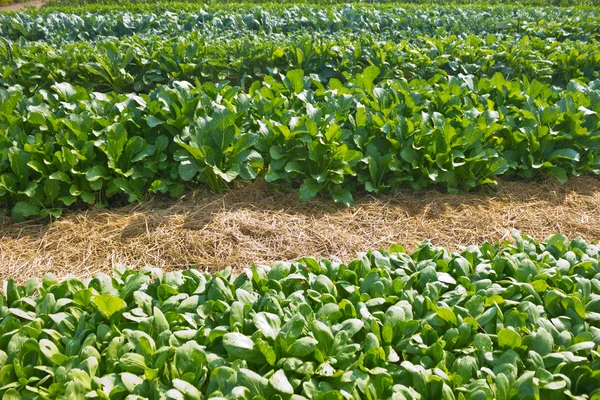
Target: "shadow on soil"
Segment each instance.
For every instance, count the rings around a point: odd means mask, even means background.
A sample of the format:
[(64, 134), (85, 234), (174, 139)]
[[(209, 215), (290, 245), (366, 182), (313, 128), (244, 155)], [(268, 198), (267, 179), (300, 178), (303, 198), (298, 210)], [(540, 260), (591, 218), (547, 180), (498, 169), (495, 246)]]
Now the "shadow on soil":
[[(263, 213), (282, 213), (318, 219), (324, 216), (348, 211), (329, 199), (316, 198), (307, 203), (299, 202), (296, 191), (269, 189), (262, 181), (243, 185), (223, 194), (215, 194), (203, 188), (188, 194), (178, 200), (154, 198), (144, 203), (115, 208), (66, 211), (61, 219), (78, 223), (79, 219), (94, 220), (101, 224), (103, 220), (127, 219), (126, 225), (114, 228), (120, 230), (120, 241), (127, 242), (149, 233), (176, 220), (181, 228), (193, 231), (199, 231), (209, 228), (215, 216), (225, 211), (247, 211)], [(553, 180), (542, 182), (500, 181), (497, 187), (466, 194), (454, 195), (434, 190), (417, 191), (399, 190), (392, 194), (378, 195), (361, 194), (356, 198), (354, 208), (358, 213), (362, 208), (374, 205), (381, 207), (392, 207), (410, 217), (421, 216), (434, 219), (450, 210), (459, 211), (473, 207), (485, 207), (494, 199), (513, 203), (515, 208), (540, 202), (557, 206), (563, 204), (570, 194), (581, 196), (593, 196), (600, 193), (600, 176), (586, 176), (571, 179), (567, 184), (560, 184)], [(0, 216), (0, 237), (16, 240), (24, 237), (41, 240), (51, 225), (48, 220), (35, 220), (18, 223), (13, 222), (8, 216)], [(248, 235), (275, 235), (275, 232), (256, 232), (249, 226), (241, 230)]]

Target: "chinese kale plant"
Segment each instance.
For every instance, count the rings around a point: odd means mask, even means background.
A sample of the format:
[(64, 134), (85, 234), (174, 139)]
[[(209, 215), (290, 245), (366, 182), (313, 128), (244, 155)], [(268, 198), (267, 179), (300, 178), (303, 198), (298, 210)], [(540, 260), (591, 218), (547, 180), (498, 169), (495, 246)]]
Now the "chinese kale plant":
[(111, 196), (139, 202), (155, 192), (179, 196), (187, 187), (203, 183), (218, 192), (236, 183), (263, 177), (270, 184), (297, 188), (303, 202), (318, 194), (330, 195), (338, 203), (350, 205), (357, 190), (376, 193), (404, 186), (419, 189), (434, 185), (455, 194), (494, 183), (497, 175), (529, 179), (551, 176), (564, 183), (570, 176), (600, 172), (600, 81), (585, 83), (573, 80), (563, 90), (536, 80), (507, 80), (498, 72), (490, 79), (461, 74), (454, 76), (436, 75), (430, 79), (380, 79), (381, 69), (372, 65), (343, 82), (333, 77), (326, 85), (297, 69), (252, 83), (247, 91), (225, 83), (194, 85), (182, 80), (144, 94), (100, 94), (63, 82), (30, 97), (17, 86), (0, 90), (0, 202), (18, 220), (31, 216), (58, 217), (63, 208), (75, 204), (105, 204)]

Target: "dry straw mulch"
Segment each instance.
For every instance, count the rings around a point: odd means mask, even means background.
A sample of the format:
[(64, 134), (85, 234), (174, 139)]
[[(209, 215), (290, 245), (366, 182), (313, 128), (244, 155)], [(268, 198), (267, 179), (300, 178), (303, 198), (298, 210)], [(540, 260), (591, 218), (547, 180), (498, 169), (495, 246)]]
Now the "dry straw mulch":
[(71, 212), (52, 224), (39, 221), (17, 224), (6, 219), (0, 223), (0, 280), (11, 278), (21, 280), (51, 272), (61, 276), (71, 273), (84, 277), (99, 271), (110, 271), (115, 262), (137, 267), (147, 265), (169, 269), (195, 265), (211, 270), (227, 266), (244, 267), (254, 262), (268, 264), (278, 260), (291, 260), (303, 256), (338, 258), (347, 261), (359, 252), (400, 243), (410, 250), (425, 239), (458, 251), (462, 246), (501, 241), (508, 238), (513, 227), (540, 240), (553, 232), (595, 241), (600, 240), (600, 178), (589, 176), (573, 179), (566, 185), (551, 183), (500, 182), (496, 194), (451, 195), (433, 191), (407, 191), (385, 196), (363, 196), (350, 208), (339, 207), (329, 200), (316, 199), (308, 203), (299, 203), (296, 192), (281, 192), (270, 190), (262, 183), (250, 184), (221, 195), (200, 190), (175, 201), (154, 200), (141, 204), (115, 209)]

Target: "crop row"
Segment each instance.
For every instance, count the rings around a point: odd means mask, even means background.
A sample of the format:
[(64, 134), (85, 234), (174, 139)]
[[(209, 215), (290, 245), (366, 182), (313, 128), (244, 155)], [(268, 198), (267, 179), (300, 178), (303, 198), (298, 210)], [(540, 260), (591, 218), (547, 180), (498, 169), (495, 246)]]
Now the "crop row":
[[(600, 0), (500, 0), (493, 3), (494, 5), (501, 4), (508, 6), (548, 6), (583, 7), (596, 6), (600, 5)], [(464, 7), (467, 6), (479, 5), (488, 6), (491, 2), (476, 0), (478, 1), (468, 0), (378, 0), (369, 2), (380, 7), (387, 5), (400, 5), (404, 6), (409, 5), (416, 4), (420, 7), (434, 5), (451, 5)], [(116, 0), (48, 0), (45, 6), (61, 9), (76, 9), (83, 6), (87, 8), (123, 7), (123, 2)], [(276, 4), (280, 5), (285, 4), (289, 6), (302, 4), (305, 5), (318, 5), (321, 7), (336, 6), (341, 3), (337, 0), (304, 0), (290, 2), (292, 1), (277, 2)], [(233, 4), (237, 6), (242, 5), (273, 5), (272, 0), (255, 0), (242, 2), (229, 0), (210, 1), (211, 6), (227, 6)], [(201, 0), (175, 0), (166, 2), (160, 0), (149, 4), (156, 5), (157, 4), (165, 8), (173, 7), (175, 2), (177, 8), (187, 8), (189, 3), (194, 4), (194, 3), (203, 5), (208, 2)], [(126, 4), (127, 8), (138, 8), (149, 9), (148, 4), (143, 0), (128, 0)], [(344, 1), (344, 3), (365, 4), (360, 0)]]
[(551, 38), (558, 41), (571, 40), (594, 41), (600, 38), (599, 12), (594, 9), (574, 9), (507, 7), (402, 7), (360, 6), (314, 7), (304, 6), (284, 7), (280, 6), (246, 7), (238, 5), (204, 10), (196, 5), (170, 11), (150, 6), (149, 11), (130, 12), (126, 10), (116, 10), (109, 8), (103, 11), (89, 12), (84, 9), (79, 12), (58, 12), (32, 11), (25, 13), (0, 15), (0, 36), (12, 40), (24, 39), (57, 42), (91, 40), (104, 37), (121, 37), (134, 35), (167, 37), (177, 37), (183, 32), (197, 31), (223, 33), (257, 32), (261, 34), (297, 34), (303, 32), (360, 33), (373, 32), (383, 39), (398, 40), (407, 39), (417, 35), (438, 36), (461, 35), (466, 34), (507, 36)]
[(507, 39), (483, 38), (476, 36), (435, 38), (419, 37), (399, 42), (380, 41), (368, 36), (339, 38), (335, 35), (287, 37), (283, 36), (236, 39), (211, 38), (195, 33), (174, 40), (153, 38), (129, 37), (121, 39), (109, 39), (96, 43), (84, 42), (55, 47), (45, 43), (0, 42), (0, 82), (5, 86), (22, 85), (26, 93), (34, 93), (40, 89), (48, 89), (56, 82), (67, 82), (97, 91), (136, 92), (148, 92), (160, 84), (168, 84), (177, 80), (218, 82), (226, 80), (245, 89), (256, 80), (262, 80), (265, 76), (302, 68), (306, 74), (316, 74), (323, 83), (334, 77), (343, 81), (371, 65), (381, 69), (380, 78), (429, 79), (436, 75), (472, 74), (477, 77), (491, 77), (499, 71), (506, 79), (525, 77), (563, 87), (575, 77), (585, 82), (600, 78), (600, 46), (595, 42), (548, 42), (540, 38)]
[(140, 271), (117, 268), (113, 277), (101, 273), (84, 282), (72, 276), (61, 282), (49, 274), (41, 281), (33, 278), (21, 287), (10, 281), (0, 297), (0, 394), (5, 399), (97, 398), (102, 399), (272, 399), (276, 400), (329, 399), (499, 399), (595, 399), (600, 393), (600, 281), (599, 246), (555, 234), (539, 244), (514, 232), (516, 244), (486, 245), (454, 254), (426, 242), (410, 255), (399, 246), (366, 253), (347, 264), (309, 258), (250, 268), (235, 276), (230, 268), (210, 275), (193, 268), (172, 273), (149, 268)]
[(64, 82), (33, 96), (24, 95), (18, 87), (0, 92), (0, 199), (16, 219), (37, 215), (59, 215), (62, 208), (78, 202), (97, 203), (116, 195), (125, 196), (131, 201), (143, 200), (148, 193), (182, 194), (186, 184), (205, 183), (218, 192), (235, 181), (248, 181), (262, 175), (268, 182), (297, 188), (303, 202), (320, 193), (330, 195), (339, 203), (350, 204), (355, 190), (384, 191), (402, 185), (418, 189), (434, 184), (454, 193), (494, 183), (495, 176), (502, 174), (530, 179), (550, 175), (564, 183), (568, 177), (588, 172), (600, 173), (600, 82), (571, 83), (562, 91), (536, 81), (507, 81), (500, 75), (477, 79), (470, 75), (436, 76), (428, 80), (387, 80), (374, 84), (381, 70), (370, 66), (345, 83), (332, 79), (326, 86), (296, 69), (277, 79), (269, 76), (252, 84), (247, 92), (228, 85), (207, 83), (197, 88), (184, 81), (161, 87), (146, 95), (93, 94)]

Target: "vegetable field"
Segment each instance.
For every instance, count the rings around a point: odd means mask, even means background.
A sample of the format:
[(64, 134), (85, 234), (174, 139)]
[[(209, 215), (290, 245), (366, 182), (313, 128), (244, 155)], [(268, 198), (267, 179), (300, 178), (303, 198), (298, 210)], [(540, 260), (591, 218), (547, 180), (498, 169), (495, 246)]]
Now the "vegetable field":
[(364, 5), (324, 6), (221, 6), (206, 10), (195, 4), (169, 5), (162, 16), (159, 6), (137, 5), (130, 11), (112, 7), (48, 9), (0, 16), (1, 105), (0, 116), (0, 201), (16, 221), (32, 217), (58, 218), (64, 208), (143, 200), (156, 193), (177, 197), (199, 184), (218, 192), (244, 181), (261, 179), (276, 187), (295, 188), (304, 202), (319, 194), (347, 206), (353, 203), (355, 193), (376, 193), (404, 187), (419, 189), (434, 186), (455, 194), (492, 186), (499, 175), (517, 179), (535, 179), (551, 176), (563, 183), (572, 176), (600, 172), (600, 75), (598, 10), (585, 8), (484, 7)]
[[(483, 4), (455, 2), (370, 2), (232, 3), (52, 0), (45, 7), (0, 15), (0, 265), (0, 277), (9, 277), (0, 294), (0, 396), (4, 399), (237, 400), (440, 399), (449, 400), (600, 399), (600, 224), (600, 76), (600, 10), (596, 0)], [(52, 262), (65, 263), (69, 245), (81, 252), (76, 264), (56, 274)], [(280, 249), (262, 260), (289, 259), (266, 265), (253, 256), (272, 248)], [(116, 255), (139, 258), (134, 267), (121, 265)], [(395, 244), (401, 236), (423, 244), (410, 248)], [(24, 257), (32, 253), (44, 255), (44, 266)], [(443, 247), (425, 238), (447, 238)], [(99, 262), (96, 247), (107, 251)], [(221, 269), (229, 259), (239, 263)]]
[(397, 245), (388, 251), (368, 252), (346, 265), (307, 257), (296, 262), (253, 267), (236, 276), (228, 269), (210, 276), (194, 269), (172, 273), (150, 269), (139, 271), (117, 268), (113, 277), (101, 274), (85, 282), (72, 277), (60, 282), (51, 276), (19, 286), (10, 281), (1, 300), (1, 378), (5, 398), (199, 399), (206, 398), (257, 399), (416, 399), (420, 398), (479, 399), (595, 398), (599, 393), (600, 295), (598, 246), (556, 235), (539, 244), (515, 232), (515, 245), (495, 246), (489, 244), (452, 254), (427, 242), (410, 255)]

